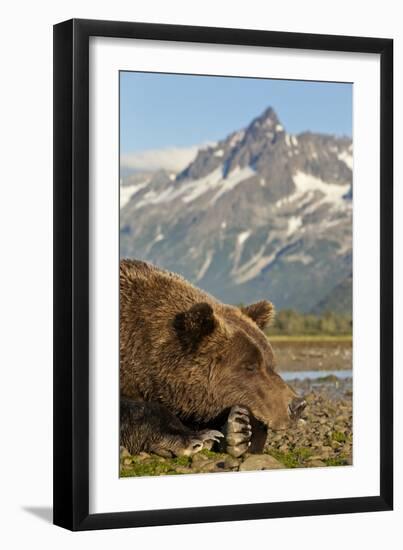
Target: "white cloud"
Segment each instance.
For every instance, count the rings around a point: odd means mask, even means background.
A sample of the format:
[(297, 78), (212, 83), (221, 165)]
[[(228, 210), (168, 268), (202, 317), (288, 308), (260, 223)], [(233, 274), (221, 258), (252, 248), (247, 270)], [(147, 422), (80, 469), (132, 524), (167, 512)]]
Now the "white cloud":
[(121, 168), (131, 170), (152, 170), (165, 169), (169, 171), (177, 172), (185, 168), (196, 156), (199, 146), (193, 146), (185, 148), (173, 147), (161, 149), (145, 150), (121, 155)]

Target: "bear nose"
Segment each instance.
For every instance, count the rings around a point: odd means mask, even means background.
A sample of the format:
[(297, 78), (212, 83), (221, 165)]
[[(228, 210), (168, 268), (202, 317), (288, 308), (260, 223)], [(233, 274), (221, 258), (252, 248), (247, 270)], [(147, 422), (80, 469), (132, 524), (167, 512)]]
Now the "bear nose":
[(303, 411), (305, 408), (307, 404), (304, 398), (302, 397), (297, 397), (292, 400), (290, 404), (290, 408), (292, 415), (296, 417), (300, 415)]

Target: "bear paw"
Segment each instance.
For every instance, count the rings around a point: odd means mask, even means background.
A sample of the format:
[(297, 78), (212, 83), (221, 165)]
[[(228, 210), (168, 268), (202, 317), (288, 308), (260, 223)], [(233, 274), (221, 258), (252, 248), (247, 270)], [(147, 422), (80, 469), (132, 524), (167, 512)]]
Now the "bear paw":
[(252, 430), (250, 422), (249, 412), (244, 408), (239, 406), (235, 406), (231, 408), (224, 430), (225, 438), (226, 452), (232, 456), (237, 458), (247, 452), (251, 444)]
[(220, 431), (207, 429), (199, 432), (196, 432), (194, 436), (187, 437), (185, 445), (178, 453), (182, 456), (191, 456), (197, 453), (203, 449), (208, 449), (209, 451), (215, 442), (219, 442), (224, 436)]

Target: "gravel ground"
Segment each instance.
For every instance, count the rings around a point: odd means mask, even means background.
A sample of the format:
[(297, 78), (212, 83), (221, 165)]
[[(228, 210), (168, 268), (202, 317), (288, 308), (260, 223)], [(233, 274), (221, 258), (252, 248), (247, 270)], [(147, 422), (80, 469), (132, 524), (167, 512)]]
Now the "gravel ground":
[(215, 472), (274, 469), (285, 468), (339, 466), (352, 464), (352, 378), (340, 379), (333, 375), (314, 380), (307, 379), (290, 381), (290, 383), (300, 394), (305, 396), (308, 403), (303, 415), (304, 420), (285, 432), (273, 432), (269, 434), (264, 454), (255, 455), (249, 454), (237, 459), (229, 455), (204, 450), (190, 458), (184, 457), (170, 459), (144, 453), (131, 457), (126, 449), (121, 449), (121, 464), (120, 473), (122, 477), (187, 474)]

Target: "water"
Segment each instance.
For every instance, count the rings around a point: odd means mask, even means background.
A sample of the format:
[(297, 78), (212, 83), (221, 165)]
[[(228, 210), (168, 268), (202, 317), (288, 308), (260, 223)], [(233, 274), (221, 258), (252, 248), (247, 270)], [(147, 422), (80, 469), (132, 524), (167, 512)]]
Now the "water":
[(295, 380), (295, 379), (300, 380), (309, 379), (314, 380), (328, 376), (332, 375), (337, 377), (341, 379), (345, 379), (352, 378), (352, 369), (346, 370), (327, 370), (305, 371), (285, 371), (279, 372), (280, 376), (286, 381)]

